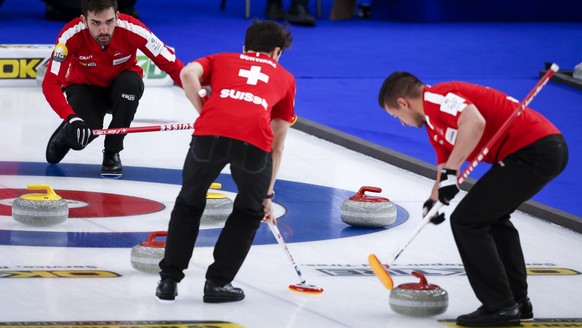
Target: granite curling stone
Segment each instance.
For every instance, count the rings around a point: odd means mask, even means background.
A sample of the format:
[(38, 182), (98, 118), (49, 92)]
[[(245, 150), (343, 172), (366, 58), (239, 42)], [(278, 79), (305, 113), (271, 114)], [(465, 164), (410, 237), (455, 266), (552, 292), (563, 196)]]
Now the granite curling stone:
[[(203, 224), (211, 224), (215, 225), (224, 223), (233, 210), (233, 201), (225, 195), (221, 193), (211, 192), (207, 192), (207, 200), (205, 209), (202, 215), (201, 222)], [(212, 183), (210, 189), (221, 189), (221, 184), (219, 183)]]
[(382, 189), (377, 187), (363, 186), (356, 194), (343, 202), (341, 206), (340, 215), (343, 222), (356, 227), (373, 228), (384, 227), (395, 222), (397, 211), (397, 206), (387, 198), (365, 195), (367, 191), (380, 193)]
[(159, 263), (163, 258), (166, 244), (165, 240), (155, 240), (159, 237), (167, 237), (167, 231), (153, 231), (145, 241), (133, 247), (131, 251), (131, 263), (132, 267), (139, 271), (150, 273), (156, 273), (160, 272)]
[(54, 192), (51, 186), (44, 184), (32, 184), (27, 186), (29, 190), (44, 190), (46, 193), (35, 193), (25, 194), (14, 200), (12, 204), (12, 216), (14, 220), (28, 225), (45, 226), (55, 225), (63, 222), (68, 219), (69, 212), (67, 202)]
[(389, 301), (390, 308), (395, 312), (406, 316), (423, 317), (436, 315), (444, 313), (448, 307), (448, 294), (445, 290), (434, 284), (428, 284), (425, 276), (421, 273), (415, 271), (411, 274), (421, 279), (419, 283), (414, 283), (402, 284), (393, 289), (390, 294)]

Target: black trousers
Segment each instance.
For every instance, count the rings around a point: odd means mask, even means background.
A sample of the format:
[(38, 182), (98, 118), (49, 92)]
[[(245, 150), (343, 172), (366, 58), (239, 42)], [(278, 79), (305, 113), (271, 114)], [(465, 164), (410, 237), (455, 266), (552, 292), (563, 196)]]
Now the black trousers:
[(484, 175), (477, 182), (457, 206), (451, 216), (451, 225), (453, 234), (470, 283), (477, 297), (488, 310), (493, 311), (504, 307), (513, 305), (515, 301), (527, 296), (527, 279), (525, 263), (518, 232), (510, 221), (510, 215), (520, 205), (531, 198), (549, 182), (564, 170), (568, 160), (568, 147), (562, 135), (552, 135), (541, 139), (523, 148), (504, 159), (502, 164), (496, 164)]
[[(132, 71), (125, 71), (115, 78), (110, 88), (104, 88), (93, 85), (70, 85), (65, 90), (67, 100), (77, 115), (81, 118), (94, 129), (102, 129), (106, 113), (110, 113), (112, 117), (109, 128), (116, 128), (129, 127), (135, 116), (139, 103), (144, 91), (144, 84), (142, 78), (136, 73)], [(109, 152), (118, 152), (123, 150), (123, 141), (126, 135), (105, 135), (104, 149)], [(97, 137), (91, 137), (91, 141)]]
[(238, 140), (215, 136), (194, 136), (184, 164), (182, 176), (182, 187), (176, 200), (169, 224), (164, 257), (160, 263), (160, 277), (181, 281), (184, 277), (183, 271), (188, 268), (198, 234), (202, 214), (205, 207), (208, 189), (226, 165), (230, 163), (230, 170), (238, 191), (233, 204), (233, 211), (227, 219), (214, 248), (214, 263), (209, 266), (205, 278), (224, 286), (235, 278), (247, 255), (264, 216), (263, 201), (268, 189), (272, 175), (272, 155), (252, 145)]

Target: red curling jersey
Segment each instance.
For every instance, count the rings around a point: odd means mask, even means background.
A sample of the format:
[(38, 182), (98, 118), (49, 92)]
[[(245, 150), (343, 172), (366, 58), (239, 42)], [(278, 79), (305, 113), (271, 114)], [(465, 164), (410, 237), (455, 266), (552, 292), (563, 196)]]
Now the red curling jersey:
[[(469, 156), (467, 160), (471, 162), (476, 159), (483, 148), (507, 120), (519, 105), (519, 101), (497, 90), (483, 86), (462, 82), (447, 82), (424, 87), (423, 99), (426, 122), (425, 126), (432, 144), (436, 152), (438, 165), (446, 162), (455, 144), (458, 127), (457, 123), (460, 115), (465, 107), (470, 104), (474, 105), (485, 119), (485, 130), (478, 144)], [(526, 107), (524, 111), (515, 119), (507, 130), (489, 150), (483, 161), (489, 163), (495, 163), (525, 146), (548, 135), (561, 133), (556, 127), (538, 112)]]
[(58, 36), (42, 86), (43, 92), (49, 104), (58, 115), (64, 119), (74, 112), (64, 97), (62, 89), (72, 84), (86, 84), (104, 87), (109, 87), (114, 79), (122, 72), (128, 70), (134, 71), (143, 77), (143, 69), (137, 64), (136, 55), (138, 48), (155, 63), (157, 67), (169, 74), (176, 84), (181, 85), (179, 74), (184, 65), (175, 55), (173, 51), (161, 41), (140, 21), (131, 16), (120, 13), (109, 45), (104, 48), (95, 41), (91, 35), (88, 28), (79, 17), (66, 24)]
[(294, 102), (296, 90), (295, 78), (275, 60), (265, 54), (250, 52), (245, 54), (231, 53), (219, 53), (195, 60), (203, 67), (203, 84), (211, 86), (211, 93), (195, 123), (195, 129), (193, 134), (198, 136), (211, 135), (227, 137), (247, 142), (267, 152), (272, 152), (273, 135), (270, 123), (272, 119), (281, 119), (288, 122), (292, 122), (294, 117)]

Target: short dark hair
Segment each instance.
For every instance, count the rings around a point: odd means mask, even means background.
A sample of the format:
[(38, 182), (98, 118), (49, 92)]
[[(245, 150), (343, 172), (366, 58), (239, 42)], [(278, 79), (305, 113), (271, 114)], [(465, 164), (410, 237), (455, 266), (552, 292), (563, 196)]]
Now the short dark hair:
[(280, 25), (279, 23), (271, 21), (253, 21), (246, 31), (245, 42), (244, 46), (246, 51), (265, 52), (272, 52), (277, 46), (283, 50), (290, 48), (293, 38), (291, 32), (287, 30), (287, 25)]
[(82, 13), (86, 18), (89, 12), (99, 13), (112, 7), (115, 12), (118, 12), (118, 7), (117, 0), (81, 0), (81, 7)]
[(384, 108), (385, 104), (393, 108), (398, 108), (397, 99), (400, 98), (409, 98), (413, 99), (421, 96), (422, 90), (425, 85), (415, 76), (406, 72), (394, 72), (386, 78), (379, 92), (378, 101), (381, 108)]

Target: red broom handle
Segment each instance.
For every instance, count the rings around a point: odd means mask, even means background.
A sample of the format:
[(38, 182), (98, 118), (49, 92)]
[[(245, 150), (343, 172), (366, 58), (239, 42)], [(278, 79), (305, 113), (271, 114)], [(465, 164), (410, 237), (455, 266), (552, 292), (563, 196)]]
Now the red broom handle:
[(98, 136), (101, 135), (124, 134), (145, 132), (166, 131), (186, 130), (194, 128), (194, 123), (169, 123), (165, 124), (152, 126), (132, 127), (122, 128), (98, 129), (92, 130), (94, 135)]

